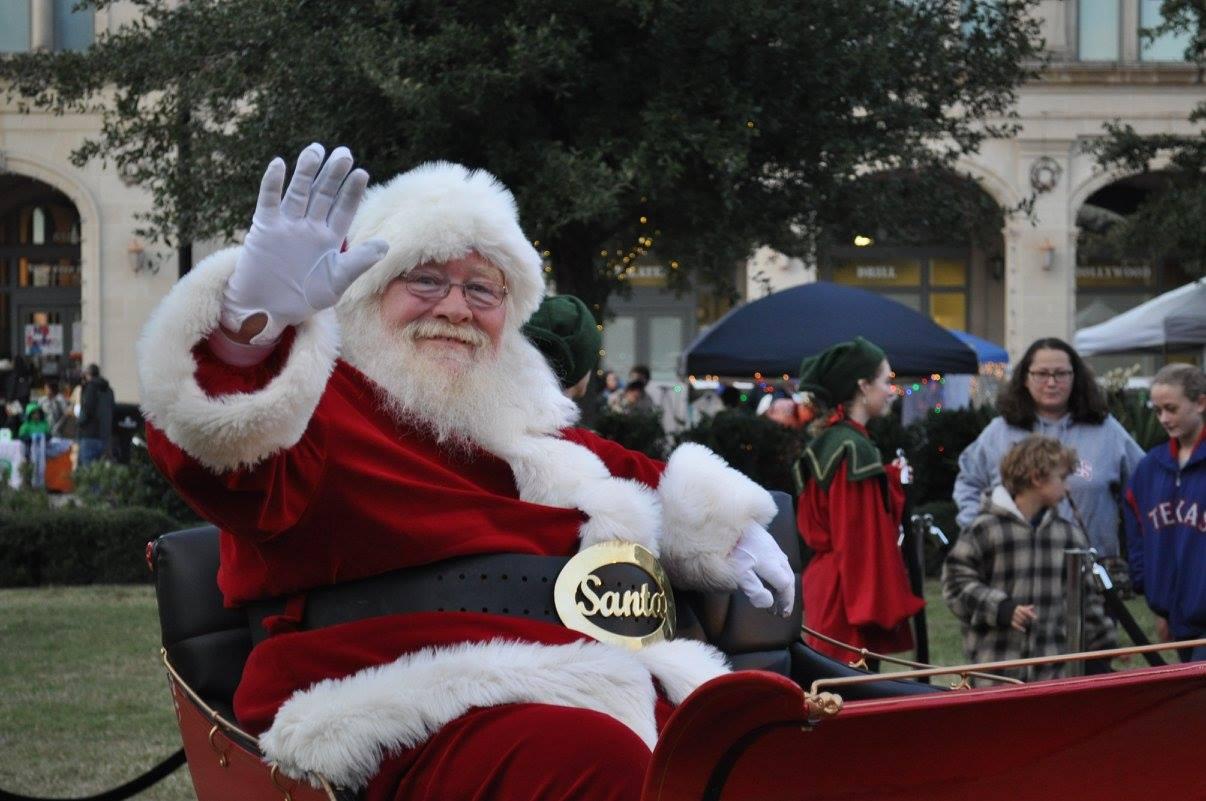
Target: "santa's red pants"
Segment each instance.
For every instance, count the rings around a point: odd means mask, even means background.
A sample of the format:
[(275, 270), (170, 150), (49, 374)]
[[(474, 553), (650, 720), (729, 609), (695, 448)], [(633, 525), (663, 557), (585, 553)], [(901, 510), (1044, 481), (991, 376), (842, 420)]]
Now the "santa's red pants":
[(637, 801), (651, 755), (647, 746), (630, 729), (612, 717), (591, 710), (536, 704), (518, 704), (474, 710), (441, 728), (431, 739), (417, 748), (387, 759), (365, 793), (367, 801), (508, 801), (512, 799), (539, 801)]

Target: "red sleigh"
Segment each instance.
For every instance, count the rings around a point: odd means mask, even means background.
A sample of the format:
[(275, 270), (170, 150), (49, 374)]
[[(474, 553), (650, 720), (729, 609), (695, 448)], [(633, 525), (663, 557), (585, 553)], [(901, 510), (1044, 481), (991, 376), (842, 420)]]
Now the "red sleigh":
[[(926, 684), (865, 673), (819, 655), (799, 641), (799, 615), (786, 622), (757, 611), (735, 596), (706, 596), (693, 601), (705, 637), (728, 654), (738, 671), (703, 685), (675, 711), (659, 741), (642, 795), (646, 801), (733, 801), (761, 799), (937, 799), (1095, 798), (1204, 797), (1196, 760), (1206, 736), (1206, 662), (982, 690), (942, 691)], [(224, 608), (215, 582), (218, 554), (216, 529), (204, 528), (166, 534), (152, 550), (163, 633), (165, 666), (198, 801), (355, 800), (355, 794), (323, 783), (318, 789), (285, 777), (263, 759), (255, 738), (235, 725), (230, 702), (252, 642), (244, 613)], [(780, 513), (773, 532), (796, 562), (798, 547), (791, 515)], [(791, 510), (788, 498), (780, 494), (780, 512)]]

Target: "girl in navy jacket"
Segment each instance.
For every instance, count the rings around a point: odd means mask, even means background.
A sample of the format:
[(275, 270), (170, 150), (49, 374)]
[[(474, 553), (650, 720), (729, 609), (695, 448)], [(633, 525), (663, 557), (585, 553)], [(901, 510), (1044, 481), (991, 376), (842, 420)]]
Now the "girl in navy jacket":
[[(1166, 366), (1155, 375), (1151, 389), (1151, 403), (1171, 440), (1150, 450), (1139, 464), (1130, 481), (1126, 497), (1129, 514), (1125, 515), (1131, 572), (1135, 588), (1143, 593), (1157, 618), (1157, 635), (1162, 639), (1186, 640), (1206, 637), (1206, 424), (1206, 374), (1200, 369), (1185, 363)], [(1206, 647), (1182, 650), (1182, 660), (1206, 660)]]

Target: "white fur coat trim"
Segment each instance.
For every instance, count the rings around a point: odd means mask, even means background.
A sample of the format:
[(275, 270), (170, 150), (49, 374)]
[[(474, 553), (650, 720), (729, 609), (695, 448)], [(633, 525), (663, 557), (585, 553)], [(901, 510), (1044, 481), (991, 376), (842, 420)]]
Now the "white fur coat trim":
[(271, 727), (258, 739), (266, 758), (279, 764), (284, 772), (296, 778), (312, 778), (319, 773), (340, 786), (359, 789), (373, 776), (385, 755), (420, 745), (439, 729), (474, 708), (517, 703), (537, 703), (593, 710), (609, 715), (630, 728), (652, 749), (656, 736), (654, 677), (675, 704), (705, 681), (729, 671), (722, 654), (702, 643), (676, 642), (658, 644), (635, 653), (601, 643), (583, 642), (554, 646), (501, 641), (425, 649), (342, 679), (325, 680), (293, 695), (279, 710)]
[(208, 397), (196, 380), (192, 348), (214, 331), (218, 324), (225, 286), (237, 259), (238, 247), (211, 254), (175, 285), (153, 313), (143, 331), (137, 347), (142, 406), (146, 418), (160, 428), (171, 441), (216, 473), (250, 466), (299, 442), (326, 386), (338, 354), (339, 334), (333, 310), (322, 311), (298, 327), (290, 355), (280, 374), (259, 392)]
[(662, 562), (674, 585), (692, 589), (731, 590), (736, 588), (736, 578), (727, 558), (748, 525), (754, 523), (766, 527), (774, 517), (778, 509), (769, 492), (735, 469), (706, 447), (695, 443), (685, 443), (676, 448), (671, 455), (657, 489), (663, 511)]
[(661, 509), (655, 491), (638, 482), (612, 476), (601, 459), (587, 448), (556, 436), (525, 436), (495, 453), (507, 461), (513, 472), (521, 499), (533, 503), (562, 508), (577, 508), (590, 517), (580, 528), (579, 535), (583, 548), (606, 541), (627, 541), (639, 543), (658, 556), (661, 531)]

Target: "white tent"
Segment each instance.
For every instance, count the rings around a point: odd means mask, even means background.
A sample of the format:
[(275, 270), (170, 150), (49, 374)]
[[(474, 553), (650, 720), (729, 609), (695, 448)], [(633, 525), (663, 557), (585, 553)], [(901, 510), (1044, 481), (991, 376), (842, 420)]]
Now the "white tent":
[(1081, 355), (1093, 355), (1109, 353), (1201, 346), (1206, 345), (1206, 277), (1170, 291), (1106, 321), (1077, 331), (1074, 338), (1074, 346)]

